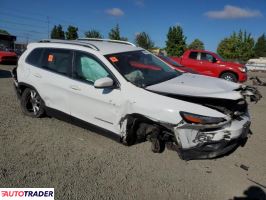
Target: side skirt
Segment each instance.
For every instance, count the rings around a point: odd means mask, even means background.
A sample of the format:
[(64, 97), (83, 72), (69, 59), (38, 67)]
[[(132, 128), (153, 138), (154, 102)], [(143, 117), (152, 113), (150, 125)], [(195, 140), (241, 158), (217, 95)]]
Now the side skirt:
[(109, 138), (117, 142), (121, 143), (121, 137), (117, 134), (108, 130), (85, 121), (72, 116), (63, 112), (49, 107), (45, 107), (46, 114), (49, 116), (55, 117), (57, 119), (70, 123), (74, 125), (88, 130), (98, 134)]

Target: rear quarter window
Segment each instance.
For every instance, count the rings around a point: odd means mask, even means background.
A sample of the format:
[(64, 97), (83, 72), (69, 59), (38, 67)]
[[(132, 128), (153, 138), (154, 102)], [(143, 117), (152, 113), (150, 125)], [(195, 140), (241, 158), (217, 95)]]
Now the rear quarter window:
[(27, 63), (34, 66), (39, 67), (41, 67), (41, 59), (43, 51), (43, 48), (37, 48), (33, 50), (32, 50), (29, 54), (26, 59), (26, 63)]

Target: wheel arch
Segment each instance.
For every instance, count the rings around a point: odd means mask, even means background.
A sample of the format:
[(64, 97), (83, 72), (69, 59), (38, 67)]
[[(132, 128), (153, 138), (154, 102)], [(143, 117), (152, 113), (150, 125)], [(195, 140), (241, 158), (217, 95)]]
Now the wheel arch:
[(126, 124), (125, 135), (121, 137), (121, 142), (130, 146), (131, 145), (135, 143), (136, 142), (130, 141), (126, 141), (123, 139), (129, 138), (127, 137), (132, 138), (133, 135), (137, 136), (136, 133), (141, 124), (143, 124), (143, 123), (151, 127), (156, 127), (162, 131), (172, 132), (171, 125), (169, 124), (165, 124), (158, 121), (153, 120), (146, 116), (141, 114), (135, 113), (131, 113), (133, 114), (128, 114), (121, 119), (121, 126), (122, 128), (122, 124), (125, 120), (127, 121)]
[(222, 75), (226, 73), (231, 73), (235, 75), (237, 79), (238, 82), (239, 80), (239, 75), (235, 72), (231, 70), (226, 70), (222, 71), (219, 75), (219, 77), (220, 79)]
[(30, 88), (35, 90), (35, 92), (36, 90), (39, 96), (40, 96), (42, 101), (43, 101), (43, 102), (45, 106), (45, 102), (37, 89), (33, 86), (29, 84), (23, 82), (19, 82), (18, 84), (18, 88), (17, 92), (19, 96), (19, 98), (20, 98), (25, 90), (25, 89)]

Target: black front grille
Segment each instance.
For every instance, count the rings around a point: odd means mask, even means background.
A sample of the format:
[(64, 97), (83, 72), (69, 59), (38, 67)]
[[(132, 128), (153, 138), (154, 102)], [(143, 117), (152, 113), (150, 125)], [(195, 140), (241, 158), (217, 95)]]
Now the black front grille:
[(247, 112), (247, 104), (245, 100), (243, 99), (239, 99), (241, 100), (227, 100), (227, 101), (220, 104), (219, 105), (219, 101), (211, 104), (203, 104), (206, 106), (217, 110), (221, 112), (226, 114), (230, 114), (232, 116), (230, 117), (236, 118), (241, 115), (242, 115)]
[(197, 97), (181, 95), (172, 94), (162, 93), (158, 93), (172, 98), (173, 98), (182, 100), (198, 104), (214, 109), (225, 114), (228, 114), (235, 118), (235, 117), (239, 116), (243, 114), (247, 111), (247, 104), (245, 100), (243, 99), (234, 100), (226, 99), (213, 98), (201, 97)]

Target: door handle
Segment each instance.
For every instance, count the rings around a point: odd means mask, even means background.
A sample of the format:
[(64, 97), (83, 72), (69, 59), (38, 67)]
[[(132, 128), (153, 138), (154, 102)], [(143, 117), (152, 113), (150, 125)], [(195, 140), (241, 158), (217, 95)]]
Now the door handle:
[(33, 74), (33, 75), (38, 78), (42, 78), (42, 76), (40, 74), (37, 73)]
[(78, 91), (82, 90), (81, 89), (80, 87), (73, 85), (69, 87), (72, 89)]

